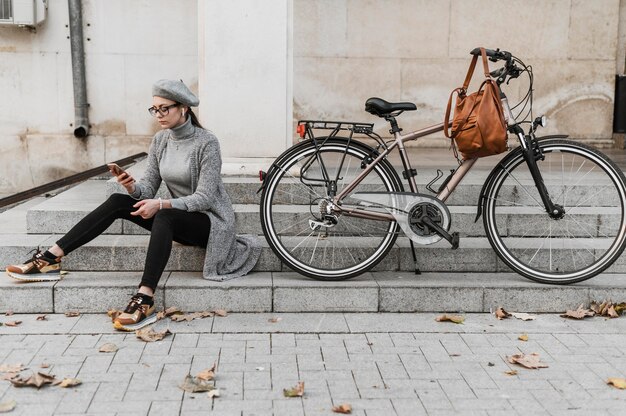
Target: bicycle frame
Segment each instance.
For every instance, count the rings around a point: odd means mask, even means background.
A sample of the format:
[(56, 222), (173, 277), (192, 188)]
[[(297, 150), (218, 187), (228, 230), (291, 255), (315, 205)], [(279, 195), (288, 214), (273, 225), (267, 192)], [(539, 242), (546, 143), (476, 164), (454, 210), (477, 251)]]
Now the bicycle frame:
[[(340, 212), (347, 215), (352, 216), (376, 220), (394, 221), (394, 217), (390, 214), (343, 207), (340, 204), (341, 200), (347, 196), (372, 170), (380, 161), (386, 157), (397, 147), (399, 151), (402, 162), (406, 172), (411, 172), (411, 163), (404, 145), (407, 142), (421, 138), (443, 130), (444, 124), (441, 123), (403, 135), (398, 132), (394, 133), (394, 142), (386, 148), (383, 151), (379, 156), (366, 166), (364, 170), (334, 198), (335, 209)], [(478, 159), (474, 158), (463, 161), (456, 170), (444, 188), (435, 198), (445, 202), (472, 167)], [(410, 189), (412, 193), (417, 193), (418, 191), (414, 176), (407, 174)]]
[[(339, 212), (346, 215), (375, 220), (393, 221), (394, 217), (390, 214), (350, 208), (341, 206), (341, 200), (347, 196), (372, 170), (380, 161), (386, 157), (397, 147), (399, 151), (401, 159), (411, 192), (416, 193), (418, 192), (410, 161), (404, 144), (409, 141), (416, 140), (443, 130), (445, 123), (440, 123), (403, 135), (398, 131), (394, 131), (394, 142), (383, 150), (379, 156), (366, 166), (364, 170), (333, 199), (334, 209)], [(528, 142), (523, 130), (516, 122), (505, 94), (501, 92), (501, 99), (508, 131), (515, 134), (524, 152), (525, 158), (547, 212), (552, 218), (563, 214), (562, 207), (553, 204), (547, 192), (540, 172), (537, 166), (531, 143)], [(443, 188), (435, 197), (444, 203), (454, 191), (476, 162), (477, 158), (462, 161)], [(511, 119), (513, 124), (508, 124)]]

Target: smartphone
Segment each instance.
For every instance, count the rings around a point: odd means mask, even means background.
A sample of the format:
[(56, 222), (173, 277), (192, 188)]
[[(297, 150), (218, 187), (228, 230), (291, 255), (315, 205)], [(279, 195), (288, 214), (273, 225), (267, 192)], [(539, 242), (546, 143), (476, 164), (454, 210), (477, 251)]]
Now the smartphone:
[(118, 176), (126, 172), (120, 167), (120, 166), (115, 163), (108, 163), (107, 165), (110, 171), (113, 175)]

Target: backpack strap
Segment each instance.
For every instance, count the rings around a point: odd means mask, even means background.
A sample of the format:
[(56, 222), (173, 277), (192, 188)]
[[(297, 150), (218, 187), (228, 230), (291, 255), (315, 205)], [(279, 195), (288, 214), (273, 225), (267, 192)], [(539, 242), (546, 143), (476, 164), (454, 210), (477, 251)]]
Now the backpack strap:
[(459, 95), (464, 94), (465, 90), (461, 87), (460, 87), (453, 90), (450, 95), (446, 109), (444, 120), (444, 133), (445, 137), (450, 138), (452, 138), (449, 131), (449, 121), (451, 112), (453, 95), (456, 93)]

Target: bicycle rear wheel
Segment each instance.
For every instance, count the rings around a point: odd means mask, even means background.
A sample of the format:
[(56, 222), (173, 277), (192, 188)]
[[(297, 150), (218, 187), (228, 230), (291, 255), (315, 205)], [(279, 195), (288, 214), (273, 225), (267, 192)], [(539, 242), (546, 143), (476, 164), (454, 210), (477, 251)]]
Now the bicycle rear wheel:
[[(362, 143), (339, 138), (328, 139), (319, 151), (312, 142), (305, 142), (291, 149), (277, 160), (278, 168), (266, 180), (260, 203), (261, 225), (269, 245), (277, 256), (290, 268), (306, 276), (321, 280), (342, 280), (364, 273), (381, 261), (392, 247), (397, 238), (399, 227), (395, 221), (379, 221), (338, 214), (334, 225), (312, 228), (311, 221), (319, 221), (328, 213), (333, 187), (328, 180), (337, 179), (335, 196), (361, 173), (375, 151)], [(362, 192), (385, 192), (402, 191), (402, 185), (394, 169), (387, 161), (383, 159), (351, 193)], [(363, 204), (347, 196), (341, 206), (360, 209), (364, 208)], [(367, 207), (371, 210), (386, 212), (381, 208)]]
[(549, 139), (538, 142), (545, 159), (537, 162), (552, 202), (564, 206), (565, 214), (561, 219), (553, 219), (547, 213), (519, 148), (501, 162), (494, 172), (491, 183), (486, 192), (483, 206), (484, 216), (483, 220), (489, 241), (500, 258), (513, 270), (530, 279), (541, 283), (568, 284), (588, 279), (608, 268), (622, 253), (626, 244), (625, 208), (626, 204), (626, 179), (620, 169), (602, 153), (588, 146), (569, 140)]

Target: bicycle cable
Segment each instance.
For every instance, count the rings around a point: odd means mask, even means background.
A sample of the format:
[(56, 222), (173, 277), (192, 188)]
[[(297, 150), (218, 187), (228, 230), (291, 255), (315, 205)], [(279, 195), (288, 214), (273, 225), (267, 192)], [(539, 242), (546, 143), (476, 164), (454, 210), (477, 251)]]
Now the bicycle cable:
[[(533, 118), (533, 85), (534, 79), (532, 70), (532, 66), (527, 65), (517, 57), (513, 57), (514, 64), (519, 63), (523, 68), (516, 78), (522, 73), (527, 73), (529, 80), (529, 87), (524, 97), (522, 97), (518, 103), (511, 107), (511, 110), (514, 110), (521, 106), (515, 118), (516, 120), (520, 119), (517, 124), (530, 123)], [(519, 117), (525, 112), (526, 110), (526, 114), (522, 117)], [(528, 107), (528, 110), (525, 109)], [(509, 78), (509, 80), (513, 78)]]

